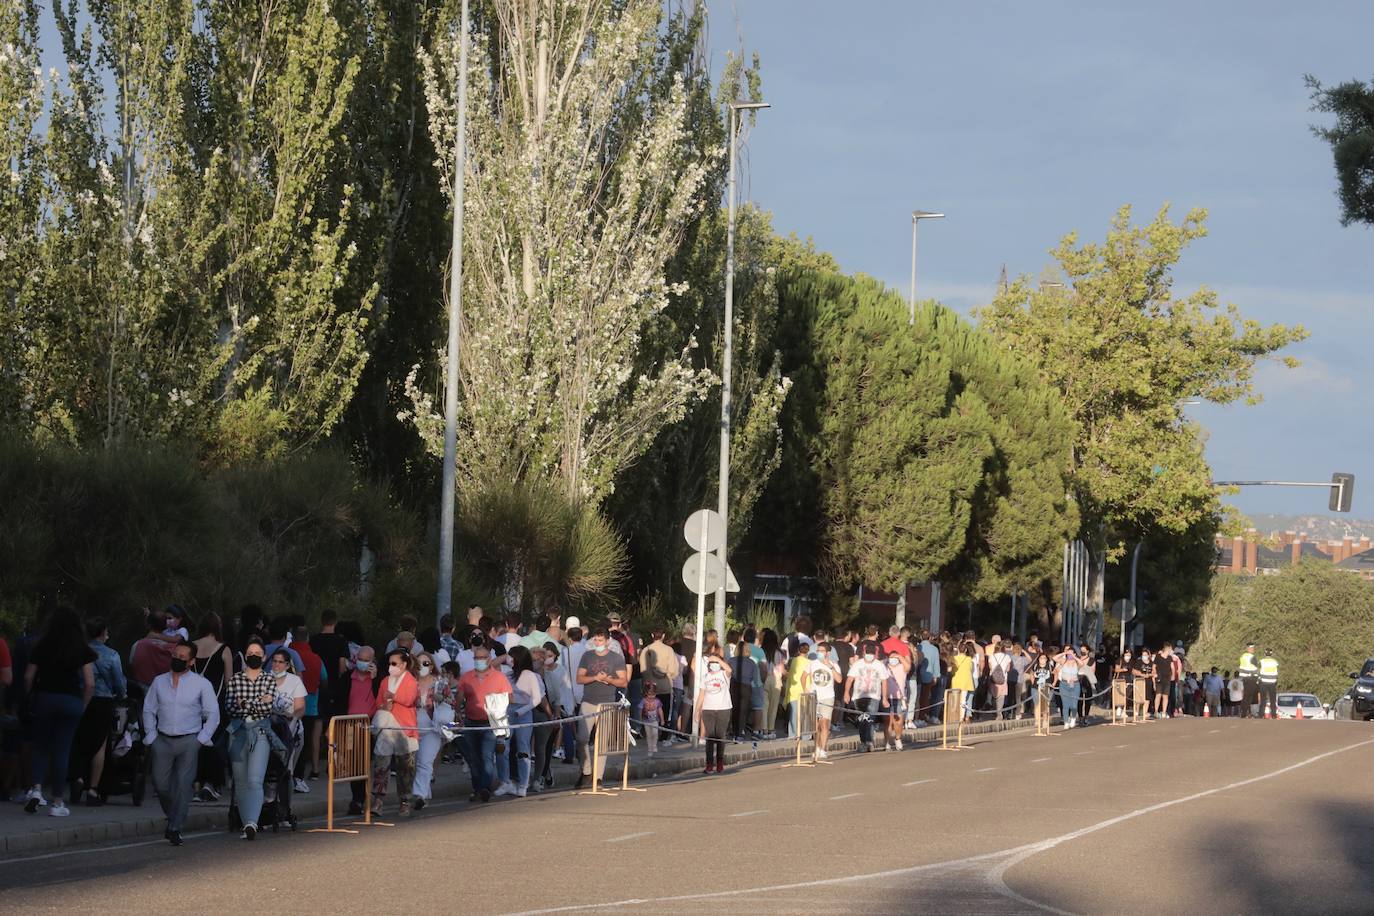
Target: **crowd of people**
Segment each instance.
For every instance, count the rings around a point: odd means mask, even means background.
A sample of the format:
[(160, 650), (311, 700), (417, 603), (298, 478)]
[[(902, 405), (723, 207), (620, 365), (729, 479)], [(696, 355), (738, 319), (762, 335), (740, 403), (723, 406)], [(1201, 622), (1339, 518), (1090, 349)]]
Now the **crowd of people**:
[(369, 642), (358, 625), (325, 610), (316, 629), (299, 616), (269, 617), (254, 606), (242, 609), (233, 638), (214, 612), (193, 621), (176, 606), (146, 612), (146, 632), (123, 656), (110, 647), (108, 622), (61, 607), (50, 614), (42, 635), (21, 636), (13, 652), (0, 640), (0, 682), (9, 683), (0, 785), (9, 797), (22, 791), (26, 811), (68, 817), (73, 802), (95, 807), (147, 777), (167, 817), (166, 838), (178, 846), (190, 804), (230, 797), (232, 818), (247, 841), (269, 824), (295, 824), (291, 799), (321, 776), (327, 726), (333, 716), (367, 716), (373, 736), (370, 787), (353, 781), (350, 813), (383, 812), (394, 782), (397, 814), (406, 816), (432, 799), (436, 769), (446, 764), (464, 766), (474, 802), (537, 793), (554, 786), (554, 765), (577, 767), (577, 788), (604, 774), (605, 758), (590, 751), (605, 704), (628, 705), (633, 731), (651, 756), (697, 735), (705, 747), (705, 774), (724, 772), (726, 742), (815, 735), (814, 755), (826, 759), (832, 734), (849, 727), (857, 731), (861, 751), (901, 751), (906, 732), (932, 723), (1035, 716), (1045, 728), (1057, 711), (1066, 729), (1090, 722), (1094, 715), (1160, 717), (1197, 713), (1205, 703), (1219, 716), (1242, 706), (1231, 673), (1191, 673), (1181, 644), (1115, 656), (1103, 646), (1063, 646), (962, 632), (915, 632), (907, 628), (814, 631), (808, 618), (798, 617), (788, 635), (753, 627), (702, 633), (700, 651), (691, 625), (676, 634), (651, 625), (637, 637), (614, 612), (596, 626), (550, 611), (533, 622), (488, 616), (479, 606), (422, 631), (410, 617), (385, 639)]

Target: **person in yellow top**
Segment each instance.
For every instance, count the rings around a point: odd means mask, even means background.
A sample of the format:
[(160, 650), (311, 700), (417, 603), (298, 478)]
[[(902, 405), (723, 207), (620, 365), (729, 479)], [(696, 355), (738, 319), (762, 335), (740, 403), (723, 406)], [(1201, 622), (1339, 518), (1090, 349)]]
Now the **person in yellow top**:
[(811, 647), (794, 636), (788, 639), (789, 660), (784, 685), (784, 697), (789, 709), (789, 737), (796, 737), (799, 732), (800, 698), (803, 691), (803, 677), (809, 667)]
[(960, 702), (963, 720), (967, 721), (971, 716), (975, 685), (972, 672), (976, 649), (972, 641), (965, 641), (959, 645), (958, 649), (951, 662), (953, 668), (950, 689), (960, 691)]
[(1240, 712), (1241, 718), (1250, 718), (1252, 714), (1252, 705), (1258, 701), (1259, 675), (1258, 660), (1254, 643), (1248, 643), (1244, 652), (1240, 657), (1238, 667), (1238, 675), (1242, 683), (1244, 694)]

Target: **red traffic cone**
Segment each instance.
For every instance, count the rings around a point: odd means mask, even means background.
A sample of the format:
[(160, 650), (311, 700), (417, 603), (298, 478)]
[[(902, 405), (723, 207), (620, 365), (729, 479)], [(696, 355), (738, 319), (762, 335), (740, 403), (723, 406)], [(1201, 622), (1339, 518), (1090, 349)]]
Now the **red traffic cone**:
[(1293, 717), (1300, 720), (1305, 718), (1302, 704), (1300, 701), (1297, 705), (1295, 717)]
[(1204, 707), (1203, 716), (1205, 718), (1210, 718), (1210, 709), (1208, 704), (1204, 703)]
[(1271, 706), (1266, 705), (1264, 708), (1264, 719), (1271, 719), (1273, 718)]

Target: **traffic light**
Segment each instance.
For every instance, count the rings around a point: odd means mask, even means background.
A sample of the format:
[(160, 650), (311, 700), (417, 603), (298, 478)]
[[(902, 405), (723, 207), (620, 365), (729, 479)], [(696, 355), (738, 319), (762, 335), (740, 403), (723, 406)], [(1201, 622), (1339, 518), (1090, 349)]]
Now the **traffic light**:
[(1329, 502), (1329, 511), (1350, 513), (1352, 504), (1354, 480), (1354, 475), (1349, 473), (1337, 472), (1332, 474)]

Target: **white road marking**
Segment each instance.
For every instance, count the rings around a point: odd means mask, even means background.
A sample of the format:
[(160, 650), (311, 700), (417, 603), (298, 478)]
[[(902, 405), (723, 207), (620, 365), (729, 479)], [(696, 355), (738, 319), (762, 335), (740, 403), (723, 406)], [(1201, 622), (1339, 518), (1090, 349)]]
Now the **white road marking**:
[(1082, 750), (1084, 751), (1075, 752), (1075, 756), (1080, 756), (1090, 754), (1094, 752), (1094, 749)]
[(932, 778), (930, 779), (923, 779), (905, 783), (904, 782), (903, 787), (910, 787), (937, 781)]
[(1006, 885), (1004, 875), (1008, 868), (1032, 856), (1071, 841), (1145, 815), (1280, 776), (1337, 754), (1374, 744), (1373, 738), (1316, 755), (1265, 774), (1141, 808), (1056, 837), (994, 852), (933, 863), (878, 872), (759, 887), (565, 906), (509, 913), (505, 916), (541, 916), (545, 914), (714, 899), (750, 894), (766, 894), (810, 888), (887, 880), (962, 867), (978, 862), (988, 862), (994, 864), (987, 876), (1001, 893), (1025, 905), (1064, 916), (1073, 915), (1048, 905), (1022, 896)]
[(830, 800), (843, 800), (851, 798), (858, 797), (864, 793), (849, 793), (830, 797)]
[(740, 818), (769, 813), (766, 809), (740, 812), (729, 815), (734, 818)]
[(998, 769), (998, 767), (988, 767), (975, 770), (975, 772), (980, 773), (990, 772)]
[(1054, 758), (1046, 757), (1038, 758), (1031, 761), (1032, 763), (1049, 762)]
[(620, 836), (608, 839), (604, 842), (611, 843), (618, 843), (630, 840), (649, 836), (653, 835), (654, 831), (643, 831)]
[(1123, 744), (1121, 745), (1115, 745), (1114, 748), (1117, 749), (1124, 749), (1128, 747), (1128, 745)]
[(1222, 729), (1212, 729), (1207, 733), (1212, 734), (1219, 733)]

